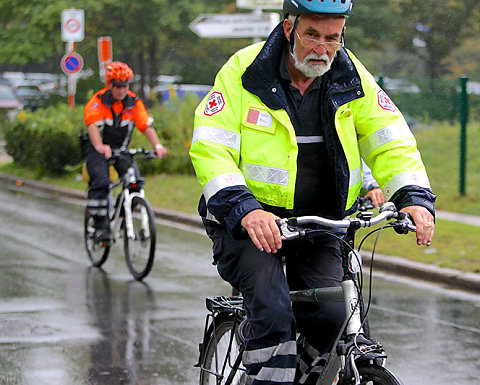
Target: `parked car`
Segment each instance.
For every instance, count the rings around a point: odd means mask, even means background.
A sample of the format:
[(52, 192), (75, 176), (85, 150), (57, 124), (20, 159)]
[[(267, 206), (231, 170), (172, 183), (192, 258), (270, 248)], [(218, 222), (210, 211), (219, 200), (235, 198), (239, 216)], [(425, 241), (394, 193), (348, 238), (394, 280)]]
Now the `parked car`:
[(0, 83), (0, 111), (5, 114), (6, 114), (9, 119), (13, 119), (21, 108), (23, 107), (21, 101), (17, 98), (11, 85), (6, 83)]
[(28, 110), (33, 111), (39, 107), (43, 106), (46, 98), (38, 86), (39, 85), (28, 83), (18, 83), (14, 88), (16, 96), (20, 99), (24, 107), (24, 109)]
[(159, 99), (162, 103), (169, 101), (173, 96), (177, 96), (180, 98), (184, 98), (188, 94), (193, 94), (197, 96), (201, 100), (206, 95), (207, 95), (211, 88), (212, 87), (207, 85), (187, 84), (172, 84), (168, 85), (161, 85), (154, 88), (154, 91), (157, 95)]

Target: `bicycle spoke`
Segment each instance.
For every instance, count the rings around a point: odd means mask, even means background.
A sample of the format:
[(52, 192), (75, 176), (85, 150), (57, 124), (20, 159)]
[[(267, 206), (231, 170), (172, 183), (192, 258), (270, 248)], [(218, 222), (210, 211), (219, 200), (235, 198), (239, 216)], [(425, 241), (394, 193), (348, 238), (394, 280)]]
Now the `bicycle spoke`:
[(97, 243), (94, 239), (95, 230), (94, 225), (94, 219), (92, 215), (91, 216), (88, 207), (85, 212), (84, 229), (84, 239), (87, 253), (91, 261), (93, 266), (101, 267), (106, 260), (109, 254), (110, 249), (110, 245)]
[(150, 206), (146, 200), (140, 197), (133, 197), (131, 205), (131, 214), (132, 234), (128, 234), (127, 227), (124, 223), (124, 241), (127, 264), (132, 275), (139, 280), (145, 277), (152, 268), (154, 256), (156, 240), (156, 236), (153, 212)]

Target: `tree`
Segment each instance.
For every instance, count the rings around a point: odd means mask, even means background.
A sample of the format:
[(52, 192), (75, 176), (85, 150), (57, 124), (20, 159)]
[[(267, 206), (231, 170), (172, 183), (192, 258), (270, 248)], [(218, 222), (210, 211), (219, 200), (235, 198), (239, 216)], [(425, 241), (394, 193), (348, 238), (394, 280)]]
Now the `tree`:
[(405, 23), (398, 40), (399, 48), (411, 51), (415, 49), (413, 42), (417, 42), (417, 46), (423, 44), (426, 52), (426, 74), (432, 81), (449, 72), (447, 67), (443, 65), (446, 59), (456, 47), (460, 45), (467, 38), (475, 35), (479, 31), (480, 11), (480, 2), (476, 0), (426, 0), (422, 1), (414, 0), (391, 0), (392, 8)]
[(18, 65), (24, 65), (31, 62), (42, 62), (45, 58), (60, 54), (62, 46), (60, 36), (60, 12), (65, 2), (60, 1), (46, 5), (44, 0), (0, 0), (0, 63), (6, 63)]
[(189, 30), (189, 23), (201, 13), (214, 12), (231, 12), (235, 10), (235, 0), (216, 0), (214, 11), (204, 0), (132, 0), (125, 2), (119, 2), (115, 0), (60, 0), (46, 5), (44, 0), (0, 0), (0, 63), (20, 66), (47, 61), (60, 72), (59, 63), (61, 57), (65, 52), (65, 43), (61, 41), (61, 10), (71, 8), (85, 9), (85, 40), (76, 44), (76, 49), (84, 58), (86, 67), (97, 69), (97, 38), (101, 36), (111, 36), (112, 40), (114, 60), (122, 60), (130, 64), (140, 76), (141, 82), (140, 93), (147, 81), (152, 87), (155, 77), (167, 71), (171, 74), (179, 74), (186, 79), (198, 83), (213, 81), (213, 75), (220, 67), (226, 59), (239, 46), (230, 39), (200, 39)]

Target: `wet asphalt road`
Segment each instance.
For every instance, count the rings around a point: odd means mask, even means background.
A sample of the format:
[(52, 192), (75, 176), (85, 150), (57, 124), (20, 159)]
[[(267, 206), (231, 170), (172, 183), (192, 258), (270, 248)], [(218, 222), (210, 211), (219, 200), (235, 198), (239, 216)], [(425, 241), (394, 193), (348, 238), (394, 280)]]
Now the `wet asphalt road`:
[[(115, 246), (103, 269), (91, 268), (83, 246), (83, 207), (72, 204), (0, 188), (0, 384), (59, 384), (64, 385), (97, 384), (194, 385), (198, 378), (198, 370), (194, 366), (204, 323), (204, 296), (228, 294), (229, 289), (218, 277), (211, 263), (210, 243), (204, 235), (159, 225), (156, 258), (152, 272), (143, 283), (133, 281), (128, 272), (120, 246)], [(386, 346), (389, 356), (389, 367), (401, 377), (406, 385), (468, 385), (480, 383), (480, 297), (386, 277), (374, 279), (374, 292), (370, 320), (374, 333)]]

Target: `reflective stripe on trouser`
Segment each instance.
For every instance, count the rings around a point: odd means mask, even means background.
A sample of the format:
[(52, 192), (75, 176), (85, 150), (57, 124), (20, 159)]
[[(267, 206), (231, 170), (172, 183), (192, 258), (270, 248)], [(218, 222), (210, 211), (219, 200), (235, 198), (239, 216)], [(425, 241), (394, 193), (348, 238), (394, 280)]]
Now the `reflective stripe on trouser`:
[(107, 212), (108, 206), (108, 200), (106, 199), (88, 199), (87, 202), (87, 207), (89, 208), (90, 212), (92, 215), (105, 216), (107, 215), (108, 211)]
[(242, 293), (250, 329), (246, 339), (246, 349), (244, 355), (244, 363), (248, 374), (254, 377), (253, 385), (290, 385), (294, 383), (295, 369), (297, 363), (295, 338), (297, 331), (306, 336), (311, 344), (322, 354), (330, 348), (345, 318), (345, 307), (343, 303), (313, 304), (295, 303), (292, 310), (289, 291), (315, 287), (326, 287), (339, 286), (343, 275), (338, 241), (331, 238), (326, 239), (318, 237), (315, 241), (307, 239), (285, 242), (279, 253), (286, 256), (287, 282), (279, 255), (259, 252), (250, 240), (234, 240), (221, 226), (214, 226), (208, 234), (212, 240), (214, 254), (218, 261), (218, 270), (221, 277)]
[(282, 263), (278, 256), (259, 251), (250, 240), (234, 240), (222, 229), (218, 226), (219, 230), (210, 235), (214, 243), (214, 252), (218, 258), (218, 270), (222, 278), (240, 290), (243, 295), (246, 313), (249, 321), (249, 330), (246, 340), (246, 348), (242, 359), (248, 375), (254, 378), (252, 385), (292, 385), (295, 377), (296, 363), (295, 320), (291, 306), (288, 287), (283, 270)]

